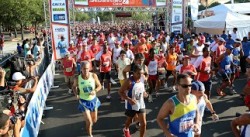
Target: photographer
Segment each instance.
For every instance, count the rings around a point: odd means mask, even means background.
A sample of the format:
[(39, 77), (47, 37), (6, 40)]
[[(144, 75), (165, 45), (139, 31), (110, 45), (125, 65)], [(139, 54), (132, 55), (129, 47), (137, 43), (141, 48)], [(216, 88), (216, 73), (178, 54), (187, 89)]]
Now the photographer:
[[(248, 111), (249, 112), (245, 113), (238, 117), (233, 120), (232, 119), (231, 126), (231, 127), (235, 137), (249, 137), (250, 133), (250, 112)], [(250, 95), (247, 95), (245, 98), (245, 104), (248, 108), (250, 111)], [(240, 126), (241, 128), (242, 129), (238, 129), (237, 126)]]
[[(34, 76), (28, 79), (27, 80), (25, 76), (22, 76), (24, 75), (20, 72), (15, 72), (12, 76), (13, 81), (14, 79), (13, 85), (10, 85), (10, 89), (12, 89), (14, 91), (18, 91), (22, 93), (31, 93), (35, 92), (37, 85), (38, 81), (38, 77), (34, 77)], [(35, 81), (33, 82), (33, 86), (30, 88), (24, 88), (25, 85), (27, 85), (25, 84), (31, 80)]]
[[(21, 120), (19, 119), (17, 119), (15, 124), (11, 123), (10, 117), (7, 115), (3, 113), (0, 113), (0, 137), (10, 137), (8, 136), (20, 137), (21, 124)], [(10, 135), (9, 132), (10, 131), (13, 130), (13, 135)]]

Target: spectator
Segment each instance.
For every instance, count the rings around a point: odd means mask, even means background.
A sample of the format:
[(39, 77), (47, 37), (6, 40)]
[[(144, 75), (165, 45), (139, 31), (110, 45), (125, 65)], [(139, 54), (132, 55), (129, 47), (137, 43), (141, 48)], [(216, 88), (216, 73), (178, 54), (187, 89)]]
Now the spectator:
[(58, 42), (57, 49), (61, 50), (60, 51), (60, 57), (63, 58), (64, 58), (65, 55), (67, 51), (68, 47), (68, 46), (65, 40), (64, 36), (61, 36), (61, 40)]
[(26, 39), (24, 44), (23, 42), (24, 46), (23, 49), (24, 47), (24, 56), (25, 58), (27, 54), (31, 54), (31, 48), (28, 42), (30, 41), (27, 39)]
[(246, 63), (247, 65), (246, 60), (247, 58), (250, 54), (250, 43), (248, 40), (247, 42), (247, 37), (244, 37), (242, 43), (242, 47), (244, 55), (240, 58), (240, 62), (241, 70), (242, 73), (246, 73)]
[[(1, 113), (0, 114), (0, 136), (4, 137), (9, 136), (20, 137), (21, 123), (21, 121), (18, 117), (16, 123), (14, 125), (10, 122), (10, 118), (7, 114)], [(12, 130), (13, 128), (13, 135), (9, 135), (8, 131)]]
[(221, 37), (226, 40), (228, 37), (225, 33), (225, 30), (223, 30)]
[(0, 36), (0, 53), (3, 54), (4, 40), (4, 36), (3, 32)]
[[(248, 137), (250, 134), (250, 112), (249, 112), (242, 114), (242, 115), (237, 118), (236, 117), (233, 121), (232, 119), (231, 126), (232, 130), (235, 137)], [(245, 97), (245, 104), (248, 108), (250, 111), (250, 95), (249, 95)], [(241, 130), (237, 129), (237, 126), (241, 126)]]
[(40, 41), (38, 38), (34, 44), (33, 49), (33, 55), (35, 60), (37, 60), (37, 58), (40, 52), (40, 49), (38, 45), (40, 42)]
[(20, 44), (21, 43), (17, 43), (17, 51), (20, 56), (22, 53), (22, 48)]
[[(15, 72), (12, 76), (13, 81), (14, 79), (15, 84), (14, 86), (10, 86), (10, 90), (11, 89), (14, 91), (18, 91), (22, 93), (31, 93), (35, 92), (37, 85), (38, 81), (38, 77), (32, 77), (28, 79), (26, 79), (26, 77), (20, 72)], [(33, 86), (30, 88), (23, 88), (23, 84), (24, 86), (26, 83), (30, 81), (31, 80), (35, 81), (33, 82)]]
[(234, 41), (237, 37), (238, 39), (237, 32), (237, 28), (233, 28), (233, 34), (232, 32), (231, 36)]

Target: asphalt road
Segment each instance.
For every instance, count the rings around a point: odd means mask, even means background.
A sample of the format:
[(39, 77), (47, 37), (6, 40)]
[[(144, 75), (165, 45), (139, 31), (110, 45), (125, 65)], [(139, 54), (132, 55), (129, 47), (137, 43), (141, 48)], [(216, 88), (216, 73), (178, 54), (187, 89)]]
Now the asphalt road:
[[(77, 109), (78, 104), (74, 96), (67, 93), (67, 89), (63, 79), (62, 75), (57, 75), (55, 79), (55, 85), (61, 86), (57, 89), (53, 89), (51, 90), (46, 104), (49, 106), (53, 106), (55, 108), (53, 110), (45, 111), (43, 119), (44, 124), (41, 124), (39, 135), (39, 137), (81, 137), (86, 136), (85, 126), (82, 115)], [(244, 112), (247, 108), (243, 106), (243, 102), (237, 94), (232, 96), (228, 95), (222, 98), (217, 96), (215, 91), (217, 84), (216, 82), (213, 82), (213, 86), (211, 102), (213, 103), (214, 108), (219, 116), (220, 116), (220, 120), (216, 122), (212, 121), (210, 114), (205, 114), (204, 118), (203, 118), (202, 137), (233, 137), (230, 125), (230, 121), (235, 117), (235, 112)], [(123, 135), (122, 129), (126, 118), (124, 114), (124, 103), (119, 102), (119, 96), (117, 92), (119, 88), (119, 84), (113, 84), (111, 92), (112, 99), (110, 102), (105, 99), (107, 92), (105, 91), (98, 92), (98, 96), (102, 104), (99, 110), (98, 115), (99, 118), (97, 123), (93, 127), (93, 133), (94, 137), (122, 137)], [(146, 137), (163, 137), (162, 131), (160, 129), (156, 121), (156, 118), (159, 110), (163, 103), (171, 96), (176, 93), (170, 93), (164, 90), (160, 90), (160, 97), (154, 98), (154, 103), (146, 103), (147, 113), (147, 126)], [(246, 82), (246, 78), (242, 75), (235, 83), (236, 90), (239, 94)], [(136, 130), (135, 125), (131, 125), (130, 131), (133, 137), (138, 137), (140, 132)], [(118, 81), (113, 75), (113, 79), (118, 82)]]

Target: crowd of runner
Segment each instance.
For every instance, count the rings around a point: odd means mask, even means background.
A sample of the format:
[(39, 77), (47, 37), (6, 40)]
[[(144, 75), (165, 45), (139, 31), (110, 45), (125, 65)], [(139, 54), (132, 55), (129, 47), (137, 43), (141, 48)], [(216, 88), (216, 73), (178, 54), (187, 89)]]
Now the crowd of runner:
[[(86, 124), (87, 133), (92, 137), (92, 125), (97, 121), (97, 109), (101, 104), (95, 94), (102, 89), (107, 88), (107, 94), (106, 99), (110, 100), (112, 97), (110, 93), (111, 89), (111, 71), (119, 80), (121, 87), (119, 91), (121, 101), (125, 101), (125, 113), (127, 117), (123, 131), (125, 137), (130, 137), (129, 126), (134, 121), (140, 130), (140, 136), (144, 137), (146, 129), (146, 107), (144, 101), (144, 97), (150, 103), (159, 97), (159, 90), (170, 92), (178, 91), (177, 95), (168, 99), (163, 105), (157, 118), (157, 122), (164, 132), (167, 137), (177, 136), (179, 137), (200, 136), (201, 132), (202, 118), (205, 110), (211, 112), (213, 120), (218, 120), (218, 116), (212, 106), (210, 99), (213, 79), (219, 81), (219, 85), (216, 91), (219, 97), (228, 94), (239, 94), (241, 98), (246, 98), (246, 105), (250, 106), (249, 102), (250, 88), (250, 70), (248, 70), (250, 62), (250, 33), (242, 39), (237, 38), (237, 28), (234, 28), (233, 34), (227, 34), (223, 31), (221, 35), (210, 35), (206, 33), (201, 33), (197, 34), (188, 32), (187, 34), (183, 35), (173, 33), (169, 34), (163, 31), (153, 31), (146, 25), (142, 27), (141, 23), (134, 25), (129, 24), (117, 25), (95, 25), (79, 24), (75, 29), (77, 36), (74, 42), (72, 39), (69, 44), (64, 41), (64, 37), (61, 37), (61, 41), (57, 45), (62, 57), (62, 65), (65, 77), (65, 81), (68, 85), (69, 93), (73, 91), (79, 101), (79, 110), (84, 113)], [(235, 91), (234, 84), (235, 79), (243, 75), (247, 75), (246, 84), (242, 91)], [(241, 132), (237, 130), (233, 130), (235, 136), (250, 134), (250, 127)], [(240, 123), (232, 123), (232, 129), (236, 125), (248, 125)], [(168, 125), (165, 124), (164, 119), (168, 116)], [(80, 74), (77, 78), (74, 78), (75, 73)], [(169, 81), (170, 75), (174, 79)], [(226, 88), (230, 89), (227, 94)]]

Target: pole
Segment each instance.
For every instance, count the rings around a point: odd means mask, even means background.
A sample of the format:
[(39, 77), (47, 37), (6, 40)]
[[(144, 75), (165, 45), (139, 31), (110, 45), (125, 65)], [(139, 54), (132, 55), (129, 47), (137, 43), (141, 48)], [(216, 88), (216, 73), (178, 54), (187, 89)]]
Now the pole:
[[(46, 5), (46, 0), (43, 0), (44, 13), (45, 23), (45, 33), (46, 33), (48, 28), (47, 19)], [(48, 52), (48, 55), (50, 53), (49, 48), (49, 44), (48, 33), (45, 38), (46, 38), (46, 44)], [(49, 56), (50, 59), (48, 60), (51, 60), (50, 55)]]

